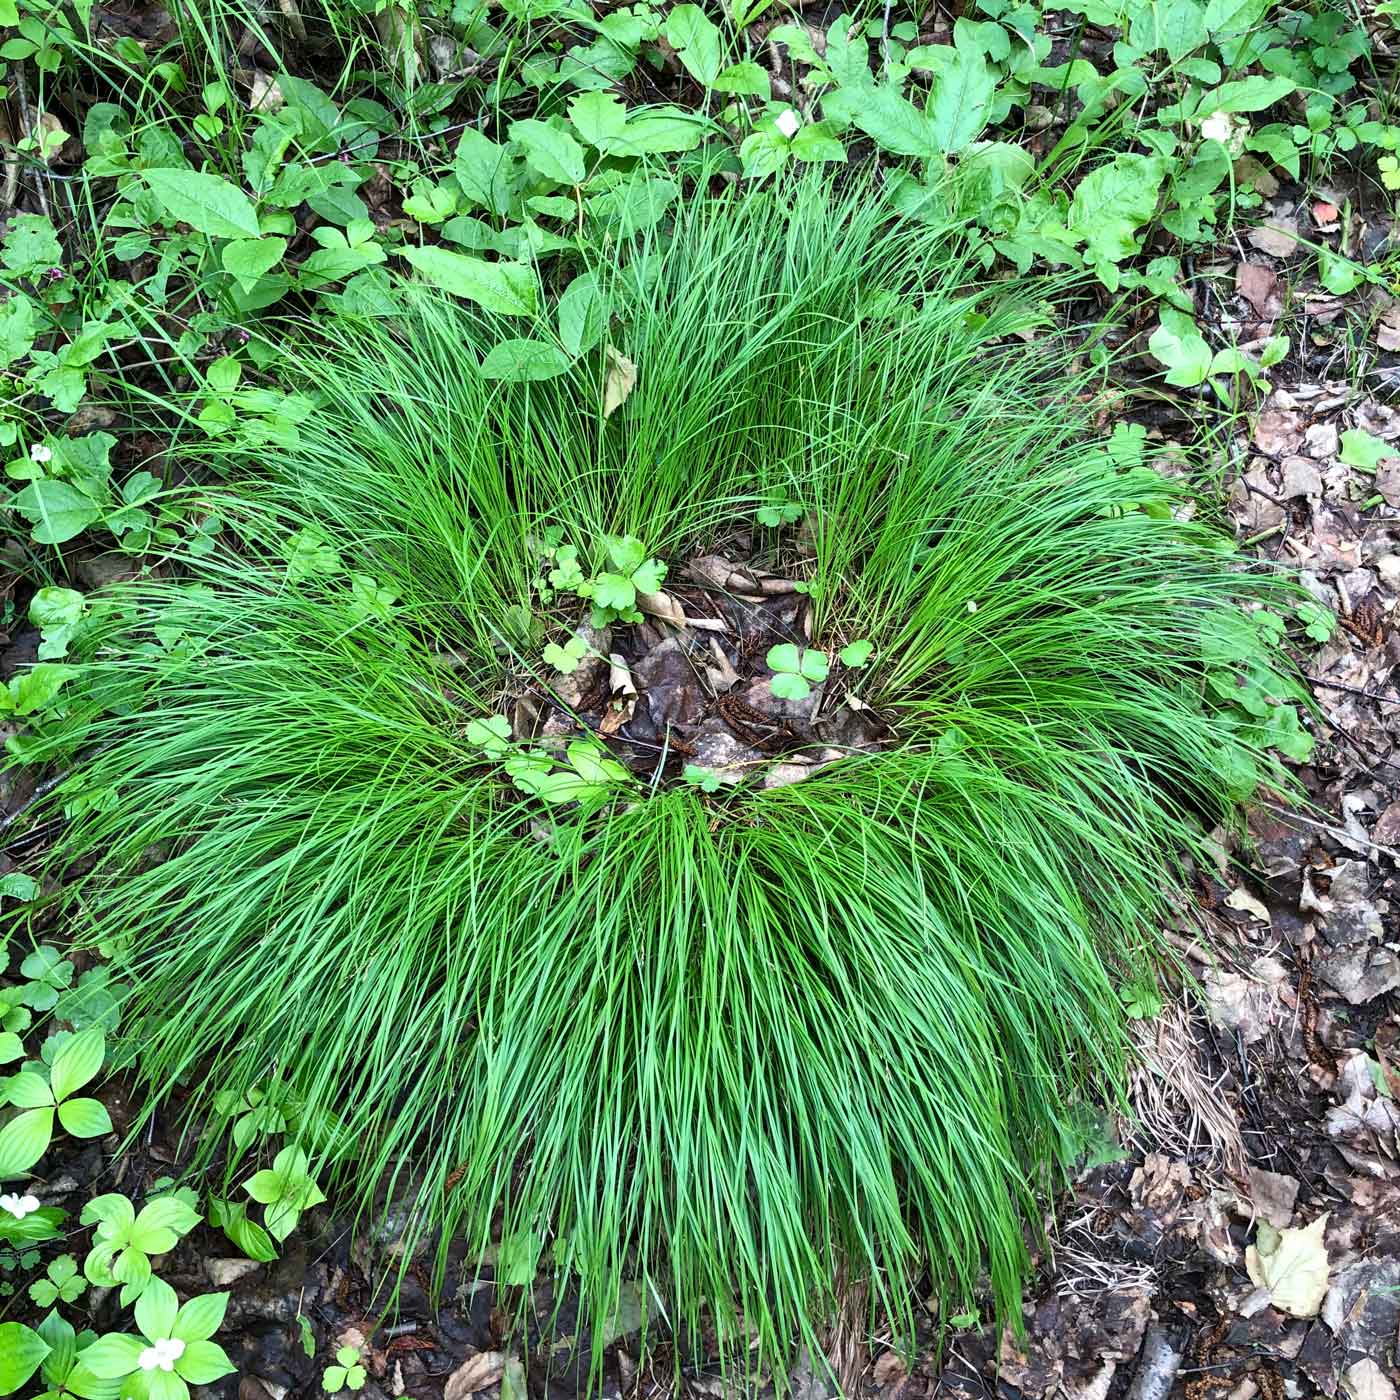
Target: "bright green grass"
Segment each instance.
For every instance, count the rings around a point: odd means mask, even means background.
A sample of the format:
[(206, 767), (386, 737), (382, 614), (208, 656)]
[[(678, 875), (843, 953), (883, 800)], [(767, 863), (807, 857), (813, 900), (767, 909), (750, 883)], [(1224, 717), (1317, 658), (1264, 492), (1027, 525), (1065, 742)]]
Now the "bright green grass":
[[(514, 386), (483, 381), (476, 364), (502, 327), (427, 297), (402, 324), (338, 322), (305, 368), (322, 401), (293, 446), (268, 447), (222, 501), (245, 543), (188, 566), (189, 580), (126, 587), (49, 748), (90, 754), (53, 802), (80, 801), (56, 857), (91, 935), (130, 941), (137, 989), (129, 1024), (158, 1093), (184, 1077), (197, 1096), (281, 1078), (313, 1108), (333, 1111), (356, 1149), (322, 1161), (348, 1206), (411, 1192), (428, 1226), (484, 1249), (498, 1232), (539, 1235), (597, 1325), (632, 1279), (687, 1344), (714, 1321), (730, 1357), (779, 1363), (796, 1340), (816, 1341), (843, 1262), (907, 1335), (913, 1286), (926, 1269), (951, 1314), (982, 1291), (1014, 1316), (1041, 1196), (1070, 1165), (1075, 1101), (1114, 1087), (1124, 1054), (1117, 978), (1150, 962), (1181, 855), (1231, 809), (1241, 771), (1275, 772), (1248, 733), (1202, 703), (1203, 634), (1276, 586), (1247, 574), (1207, 529), (1172, 518), (1173, 488), (1147, 468), (1125, 468), (1088, 435), (1079, 381), (1052, 342), (1003, 339), (1034, 322), (1030, 288), (981, 281), (937, 229), (895, 222), (870, 188), (840, 199), (816, 182), (798, 189), (791, 215), (765, 195), (690, 200), (668, 239), (643, 238), (593, 261), (614, 313), (610, 339), (640, 367), (636, 392), (605, 422), (600, 351), (558, 381)], [(519, 622), (538, 568), (528, 540), (553, 523), (587, 551), (606, 533), (632, 533), (674, 564), (712, 541), (778, 484), (815, 510), (819, 643), (869, 636), (878, 649), (867, 693), (896, 724), (897, 742), (786, 788), (705, 798), (687, 787), (633, 788), (587, 811), (523, 807), (463, 733), (540, 663)], [(290, 580), (286, 533), (311, 527), (400, 598), (388, 623), (358, 616), (347, 579)]]

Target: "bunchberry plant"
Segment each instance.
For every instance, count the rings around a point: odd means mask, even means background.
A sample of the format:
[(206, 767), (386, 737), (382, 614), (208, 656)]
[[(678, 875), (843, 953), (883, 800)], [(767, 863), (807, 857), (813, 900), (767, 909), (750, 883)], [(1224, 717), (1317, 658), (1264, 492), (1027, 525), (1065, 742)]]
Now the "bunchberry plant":
[(80, 1212), (79, 1222), (95, 1226), (93, 1244), (84, 1262), (84, 1276), (93, 1284), (108, 1288), (121, 1287), (120, 1300), (125, 1307), (140, 1298), (153, 1279), (151, 1257), (166, 1253), (199, 1222), (200, 1215), (185, 1202), (171, 1196), (148, 1201), (138, 1214), (129, 1198), (113, 1192), (93, 1198)]
[(201, 1295), (180, 1306), (175, 1290), (159, 1278), (151, 1278), (135, 1304), (135, 1322), (140, 1334), (110, 1334), (100, 1337), (83, 1354), (83, 1364), (100, 1380), (122, 1380), (121, 1394), (134, 1400), (188, 1400), (190, 1385), (207, 1385), (235, 1371), (224, 1350), (210, 1339), (221, 1327), (228, 1300), (228, 1293)]
[(0, 1082), (8, 1102), (21, 1111), (0, 1129), (0, 1180), (15, 1177), (31, 1168), (48, 1149), (56, 1121), (65, 1131), (80, 1139), (104, 1136), (114, 1130), (105, 1106), (96, 1098), (74, 1095), (100, 1072), (105, 1054), (105, 1038), (100, 1027), (95, 1026), (69, 1036), (54, 1055), (46, 1077), (41, 1067), (23, 1069)]
[(299, 1147), (291, 1144), (277, 1153), (271, 1168), (258, 1171), (243, 1186), (252, 1199), (264, 1206), (264, 1221), (268, 1234), (279, 1242), (285, 1240), (296, 1226), (301, 1214), (307, 1209), (326, 1200), (325, 1194), (318, 1188), (310, 1171), (306, 1153)]

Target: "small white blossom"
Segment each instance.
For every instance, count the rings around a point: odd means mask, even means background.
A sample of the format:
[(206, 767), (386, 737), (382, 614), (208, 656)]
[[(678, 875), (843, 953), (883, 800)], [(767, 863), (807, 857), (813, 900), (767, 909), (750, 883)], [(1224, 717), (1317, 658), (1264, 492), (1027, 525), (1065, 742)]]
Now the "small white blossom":
[(21, 1196), (17, 1194), (0, 1195), (0, 1207), (16, 1219), (20, 1220), (40, 1209), (40, 1201), (32, 1193)]
[(1231, 156), (1243, 154), (1245, 142), (1251, 130), (1248, 118), (1218, 110), (1206, 117), (1200, 124), (1201, 138), (1220, 142)]
[(51, 449), (45, 445), (41, 444), (34, 444), (30, 450), (30, 458), (33, 462), (42, 464), (50, 461), (53, 455)]
[(798, 130), (801, 124), (801, 117), (790, 107), (777, 116), (775, 123), (777, 130), (786, 138), (791, 140)]
[(157, 1339), (153, 1344), (142, 1351), (138, 1358), (138, 1364), (141, 1370), (150, 1371), (158, 1369), (165, 1372), (173, 1371), (175, 1362), (182, 1356), (185, 1350), (185, 1344), (182, 1340), (173, 1338)]

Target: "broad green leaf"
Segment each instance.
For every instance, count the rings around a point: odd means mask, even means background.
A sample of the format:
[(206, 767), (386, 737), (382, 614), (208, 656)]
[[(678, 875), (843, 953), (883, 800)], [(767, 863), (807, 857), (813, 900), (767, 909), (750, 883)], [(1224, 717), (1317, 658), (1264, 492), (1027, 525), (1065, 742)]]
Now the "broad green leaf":
[(108, 1111), (98, 1099), (87, 1097), (66, 1099), (57, 1106), (58, 1119), (63, 1128), (73, 1136), (86, 1139), (109, 1135), (114, 1131)]
[(54, 1097), (60, 1101), (90, 1082), (101, 1068), (105, 1053), (105, 1040), (101, 1027), (93, 1026), (79, 1032), (66, 1041), (54, 1059), (51, 1071), (51, 1081)]
[(10, 1076), (4, 1085), (8, 1104), (21, 1109), (46, 1108), (54, 1106), (54, 1094), (49, 1084), (41, 1074), (27, 1070)]
[(717, 76), (713, 85), (716, 91), (733, 95), (752, 96), (766, 102), (771, 99), (771, 83), (769, 73), (758, 64), (750, 60), (743, 60), (722, 70)]
[(805, 123), (796, 133), (790, 144), (792, 156), (807, 163), (842, 162), (847, 159), (847, 150), (843, 143), (832, 134), (826, 123)]
[(1161, 157), (1129, 153), (1118, 155), (1112, 162), (1090, 173), (1079, 182), (1068, 212), (1066, 226), (1075, 241), (1087, 241), (1091, 262), (1118, 262), (1138, 252), (1140, 242), (1136, 233), (1156, 213), (1158, 193), (1167, 170), (1167, 162)]
[(873, 643), (865, 638), (850, 643), (840, 651), (839, 657), (843, 665), (852, 668), (861, 668), (867, 664), (873, 652)]
[(263, 238), (232, 240), (223, 247), (220, 257), (224, 269), (235, 277), (246, 287), (250, 287), (281, 262), (289, 243), (285, 237), (268, 236)]
[(882, 85), (863, 95), (854, 117), (854, 123), (888, 153), (928, 159), (938, 155), (941, 149), (927, 117), (892, 86)]
[[(8, 712), (21, 717), (40, 711), (56, 697), (65, 683), (77, 673), (75, 667), (47, 662), (42, 662), (11, 678), (6, 688), (0, 691), (0, 713)], [(50, 999), (44, 1007), (38, 1007), (34, 1001), (29, 1002), (38, 1009), (46, 1009), (54, 1003)]]
[(685, 3), (673, 8), (666, 20), (665, 39), (677, 53), (683, 65), (695, 80), (706, 88), (713, 87), (720, 72), (722, 57), (720, 31), (697, 4)]
[(242, 191), (221, 177), (207, 173), (174, 168), (157, 169), (143, 171), (144, 178), (161, 204), (173, 219), (188, 224), (197, 231), (216, 237), (238, 239), (259, 237), (260, 231), (255, 207)]
[(576, 96), (569, 104), (570, 121), (583, 139), (604, 152), (611, 152), (622, 136), (627, 124), (627, 108), (614, 94), (601, 91), (591, 91)]
[(0, 1064), (7, 1064), (21, 1058), (24, 1053), (22, 1040), (16, 1032), (10, 1031), (0, 1031)]
[(1213, 353), (1190, 316), (1174, 308), (1162, 307), (1160, 314), (1160, 323), (1149, 339), (1149, 350), (1167, 368), (1166, 383), (1182, 387), (1192, 387), (1203, 382), (1211, 368)]
[(134, 1223), (136, 1216), (134, 1207), (129, 1199), (119, 1193), (108, 1193), (94, 1198), (83, 1207), (79, 1218), (82, 1224), (99, 1223), (103, 1228), (98, 1233), (107, 1237), (120, 1235), (124, 1237)]
[(100, 1379), (115, 1379), (127, 1376), (138, 1369), (140, 1355), (147, 1345), (142, 1338), (127, 1334), (111, 1333), (100, 1337), (82, 1353), (82, 1364)]
[(18, 1322), (0, 1323), (0, 1395), (9, 1395), (19, 1390), (30, 1378), (49, 1354), (50, 1346), (36, 1331)]
[(789, 643), (783, 643), (772, 646), (766, 654), (766, 663), (769, 668), (777, 672), (797, 673), (800, 665), (800, 654), (796, 645)]
[(432, 284), (452, 294), (474, 301), (488, 311), (504, 315), (532, 316), (536, 310), (538, 281), (534, 269), (525, 264), (512, 262), (495, 262), (437, 247), (418, 247), (401, 249), (401, 254)]
[(774, 675), (770, 682), (771, 693), (777, 698), (800, 702), (812, 693), (809, 684), (799, 675), (784, 671)]
[(1296, 84), (1289, 78), (1257, 75), (1240, 80), (1228, 82), (1202, 97), (1199, 111), (1206, 114), (1217, 112), (1229, 113), (1252, 112), (1265, 110), (1296, 90)]
[(20, 1113), (0, 1130), (0, 1181), (22, 1175), (40, 1159), (48, 1147), (52, 1136), (54, 1113), (53, 1108), (37, 1108)]
[(592, 217), (607, 221), (618, 236), (626, 237), (654, 226), (679, 195), (675, 181), (663, 176), (648, 176), (637, 170), (615, 188), (603, 194), (591, 197), (586, 204)]
[(224, 1376), (234, 1373), (235, 1368), (222, 1348), (211, 1341), (201, 1339), (188, 1343), (185, 1352), (177, 1364), (178, 1374), (192, 1385), (207, 1385)]
[(1342, 432), (1340, 459), (1342, 463), (1371, 472), (1377, 471), (1382, 461), (1400, 456), (1400, 448), (1362, 429), (1350, 429)]
[[(1359, 265), (1325, 247), (1319, 247), (1318, 254), (1319, 279), (1326, 288), (1335, 295), (1344, 296), (1354, 290), (1363, 279), (1364, 273)], [(39, 534), (35, 531), (36, 540)]]
[(100, 518), (103, 511), (97, 502), (65, 481), (48, 478), (32, 482), (13, 498), (13, 506), (31, 522), (34, 541), (44, 544), (62, 544), (74, 538)]
[(591, 273), (583, 273), (573, 279), (559, 300), (557, 312), (560, 339), (569, 355), (578, 356), (586, 353), (600, 342), (607, 329), (607, 305), (599, 289), (595, 275)]
[(539, 381), (553, 378), (568, 370), (571, 364), (571, 358), (557, 346), (543, 341), (523, 338), (504, 340), (493, 346), (482, 362), (481, 373), (484, 378), (509, 382)]
[(654, 111), (633, 111), (622, 134), (603, 148), (609, 154), (630, 156), (687, 152), (698, 146), (706, 134), (707, 124), (701, 114), (684, 112), (676, 108), (667, 108)]
[(586, 176), (586, 163), (583, 149), (572, 136), (536, 119), (526, 119), (512, 123), (509, 129), (510, 140), (523, 148), (530, 167), (548, 180), (567, 185), (580, 185)]
[(1145, 53), (1165, 51), (1172, 60), (1179, 60), (1203, 45), (1207, 37), (1205, 11), (1195, 0), (1140, 0), (1134, 8), (1127, 39), (1131, 45)]
[(498, 215), (505, 215), (510, 207), (512, 162), (506, 147), (492, 140), (472, 127), (463, 131), (457, 145), (454, 169), (459, 186), (468, 200)]
[(169, 1196), (149, 1201), (142, 1209), (131, 1227), (131, 1241), (147, 1253), (164, 1253), (171, 1249), (178, 1238), (194, 1228), (201, 1218), (198, 1212), (177, 1197)]
[(178, 1299), (174, 1290), (167, 1282), (154, 1277), (135, 1304), (134, 1314), (137, 1327), (144, 1336), (150, 1340), (170, 1337), (180, 1310)]
[(987, 124), (996, 88), (995, 74), (980, 51), (960, 44), (949, 51), (948, 57), (935, 74), (926, 114), (938, 151), (951, 154), (961, 151), (978, 137)]

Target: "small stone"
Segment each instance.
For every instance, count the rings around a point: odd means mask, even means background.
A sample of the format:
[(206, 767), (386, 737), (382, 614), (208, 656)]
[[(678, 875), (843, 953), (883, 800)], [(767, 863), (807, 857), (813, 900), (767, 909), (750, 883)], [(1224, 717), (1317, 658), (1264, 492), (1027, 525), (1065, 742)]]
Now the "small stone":
[(203, 1261), (203, 1267), (212, 1284), (217, 1288), (226, 1288), (260, 1268), (261, 1264), (257, 1261), (244, 1258), (226, 1258), (216, 1259), (210, 1258)]

